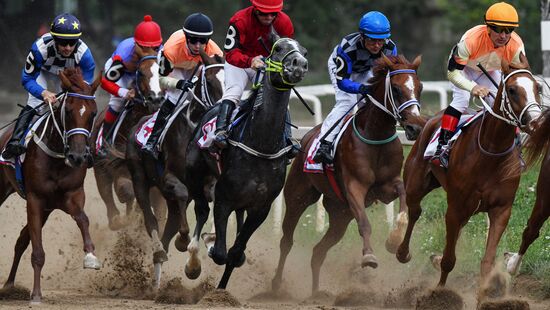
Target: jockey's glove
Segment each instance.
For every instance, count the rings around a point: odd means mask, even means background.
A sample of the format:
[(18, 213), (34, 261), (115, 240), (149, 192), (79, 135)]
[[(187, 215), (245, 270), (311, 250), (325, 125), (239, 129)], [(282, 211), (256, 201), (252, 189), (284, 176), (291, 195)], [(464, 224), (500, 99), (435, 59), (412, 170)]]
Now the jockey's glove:
[(190, 89), (194, 87), (194, 83), (190, 80), (182, 79), (178, 81), (176, 85), (176, 88), (184, 91), (188, 91)]
[(359, 93), (364, 96), (365, 96), (369, 94), (370, 94), (370, 85), (364, 84), (362, 84), (359, 88)]

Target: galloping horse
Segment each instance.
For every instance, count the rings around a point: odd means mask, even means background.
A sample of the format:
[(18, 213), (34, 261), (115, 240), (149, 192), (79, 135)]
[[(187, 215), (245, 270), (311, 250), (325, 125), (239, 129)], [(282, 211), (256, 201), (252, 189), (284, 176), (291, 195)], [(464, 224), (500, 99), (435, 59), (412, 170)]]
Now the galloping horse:
[[(187, 251), (190, 240), (186, 211), (188, 203), (188, 196), (187, 189), (183, 182), (186, 156), (186, 147), (191, 138), (196, 123), (208, 108), (221, 98), (223, 89), (223, 65), (224, 59), (218, 56), (210, 57), (201, 49), (200, 53), (203, 65), (198, 74), (201, 78), (194, 89), (193, 100), (180, 110), (176, 110), (177, 116), (166, 133), (162, 146), (162, 154), (159, 163), (150, 163), (151, 158), (142, 156), (141, 147), (137, 142), (134, 134), (135, 128), (131, 132), (126, 152), (127, 163), (132, 179), (137, 201), (143, 212), (146, 229), (153, 242), (153, 256), (155, 267), (155, 286), (160, 286), (161, 264), (168, 260), (166, 253), (170, 242), (179, 229), (180, 234), (175, 243), (177, 249), (182, 252)], [(151, 208), (149, 189), (156, 186), (166, 200), (168, 208), (168, 216), (165, 228), (161, 239), (159, 239), (159, 229), (157, 219)], [(186, 268), (187, 277), (194, 279), (200, 274), (200, 264), (197, 270), (192, 271)], [(146, 169), (151, 164), (156, 167), (162, 165), (163, 169)], [(146, 118), (137, 125), (143, 124)], [(199, 248), (195, 245), (197, 252)]]
[[(334, 163), (335, 179), (343, 195), (337, 195), (329, 182), (326, 174), (304, 173), (304, 165), (310, 146), (316, 139), (321, 126), (314, 128), (302, 138), (303, 151), (294, 161), (289, 173), (284, 190), (286, 210), (282, 228), (283, 236), (280, 242), (280, 257), (276, 274), (272, 282), (274, 290), (278, 290), (281, 284), (284, 265), (293, 243), (293, 234), (299, 219), (306, 209), (323, 195), (323, 204), (329, 215), (329, 228), (322, 240), (315, 246), (311, 260), (313, 279), (312, 289), (314, 293), (319, 290), (319, 272), (328, 250), (342, 238), (350, 221), (354, 218), (358, 222), (359, 232), (363, 239), (363, 252), (362, 266), (377, 267), (378, 263), (370, 244), (371, 227), (364, 209), (377, 200), (388, 203), (400, 197), (400, 226), (402, 231), (406, 223), (405, 191), (400, 177), (403, 160), (403, 148), (396, 134), (396, 121), (405, 128), (407, 138), (415, 140), (425, 122), (419, 115), (419, 99), (421, 91), (421, 85), (416, 73), (421, 61), (418, 56), (411, 65), (403, 56), (386, 58), (385, 56), (379, 60), (374, 68), (374, 77), (369, 81), (373, 88), (373, 97), (353, 117), (353, 125), (346, 128), (339, 143)], [(394, 254), (403, 234), (396, 229), (387, 240), (387, 248)]]
[(525, 145), (528, 155), (528, 163), (534, 163), (542, 154), (544, 155), (537, 183), (535, 207), (534, 207), (522, 236), (522, 241), (518, 253), (505, 253), (508, 258), (507, 269), (509, 273), (516, 274), (519, 269), (522, 259), (528, 248), (539, 236), (541, 227), (550, 216), (550, 191), (547, 190), (550, 183), (550, 154), (549, 150), (550, 144), (550, 110), (545, 110), (541, 116), (536, 130), (529, 137)]
[[(271, 205), (283, 186), (286, 172), (285, 155), (288, 150), (283, 135), (285, 124), (285, 117), (289, 100), (291, 87), (302, 80), (308, 68), (305, 49), (296, 41), (286, 37), (275, 41), (270, 55), (266, 60), (267, 66), (265, 74), (260, 80), (262, 86), (253, 93), (247, 104), (249, 107), (239, 123), (233, 127), (229, 139), (230, 146), (221, 154), (221, 170), (218, 170), (217, 160), (206, 151), (201, 150), (193, 140), (188, 147), (186, 174), (186, 182), (191, 196), (195, 201), (195, 211), (197, 215), (197, 226), (192, 240), (197, 240), (209, 212), (206, 198), (211, 196), (209, 184), (216, 178), (215, 193), (214, 218), (216, 234), (214, 246), (209, 248), (209, 256), (219, 265), (225, 264), (225, 271), (217, 288), (225, 288), (234, 268), (243, 264), (245, 259), (244, 250), (249, 239), (254, 232), (264, 221), (270, 211)], [(238, 233), (233, 247), (226, 252), (226, 232), (228, 217), (232, 211), (236, 211), (238, 219)], [(196, 135), (200, 135), (199, 129), (215, 114), (216, 110), (206, 113), (197, 129)], [(245, 210), (247, 214), (246, 221), (242, 223)]]
[(471, 216), (479, 212), (487, 212), (490, 222), (485, 254), (481, 262), (481, 280), (485, 279), (492, 267), (499, 241), (508, 223), (515, 194), (519, 184), (521, 161), (519, 148), (516, 141), (516, 128), (529, 132), (540, 114), (540, 97), (537, 90), (538, 85), (529, 70), (526, 58), (520, 55), (521, 65), (513, 66), (504, 61), (502, 63), (503, 80), (500, 84), (493, 108), (486, 104), (483, 117), (462, 130), (461, 134), (453, 145), (448, 169), (433, 165), (430, 161), (424, 159), (425, 150), (433, 134), (440, 122), (441, 114), (430, 119), (412, 149), (405, 163), (404, 176), (407, 203), (409, 210), (409, 221), (404, 239), (395, 255), (400, 262), (405, 263), (410, 260), (409, 245), (414, 226), (421, 213), (420, 203), (423, 197), (441, 185), (447, 191), (446, 232), (446, 243), (443, 255), (434, 257), (434, 262), (440, 261), (441, 276), (438, 285), (444, 287), (449, 273), (454, 267), (456, 260), (455, 248), (461, 228), (467, 223)]
[[(135, 86), (137, 97), (127, 103), (117, 127), (112, 129), (117, 131), (112, 144), (121, 154), (125, 154), (126, 142), (129, 131), (143, 116), (154, 113), (159, 107), (163, 93), (160, 88), (159, 79), (159, 67), (157, 63), (157, 53), (153, 48), (136, 46), (134, 55), (136, 62), (126, 64), (126, 67), (137, 66)], [(124, 226), (125, 221), (120, 218), (120, 213), (116, 206), (113, 196), (113, 185), (119, 201), (126, 204), (126, 216), (131, 211), (135, 196), (128, 171), (126, 165), (113, 166), (117, 154), (110, 151), (106, 157), (95, 156), (94, 169), (96, 182), (100, 195), (106, 206), (110, 230), (116, 230)], [(99, 131), (102, 126), (106, 109), (100, 113), (92, 134), (92, 141), (96, 141)], [(92, 151), (95, 155), (95, 146), (94, 142)], [(107, 135), (103, 131), (103, 136)]]
[[(97, 111), (94, 93), (101, 81), (98, 77), (91, 86), (85, 83), (79, 69), (66, 69), (58, 74), (65, 92), (62, 96), (60, 108), (52, 112), (33, 134), (33, 139), (29, 143), (22, 168), (24, 190), (17, 184), (15, 168), (4, 164), (0, 176), (1, 189), (0, 204), (11, 194), (16, 191), (27, 200), (27, 225), (22, 229), (15, 246), (15, 255), (9, 276), (4, 287), (13, 287), (19, 262), (30, 241), (32, 245), (31, 263), (34, 270), (34, 283), (31, 298), (32, 303), (40, 303), (42, 298), (40, 283), (41, 271), (45, 261), (45, 255), (42, 243), (42, 228), (53, 210), (60, 209), (72, 216), (81, 231), (84, 243), (84, 268), (100, 269), (101, 264), (94, 254), (94, 246), (90, 237), (88, 228), (89, 224), (88, 218), (84, 211), (85, 197), (83, 185), (88, 163), (92, 156), (88, 146), (90, 134)], [(11, 132), (7, 131), (2, 136), (1, 141), (4, 146)]]

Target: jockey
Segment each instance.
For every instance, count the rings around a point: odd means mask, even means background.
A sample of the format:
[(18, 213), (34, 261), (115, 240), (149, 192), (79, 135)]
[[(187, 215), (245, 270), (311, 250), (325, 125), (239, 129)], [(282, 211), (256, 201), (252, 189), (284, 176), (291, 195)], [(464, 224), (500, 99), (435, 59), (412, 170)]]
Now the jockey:
[[(22, 72), (22, 84), (29, 94), (27, 104), (20, 113), (15, 125), (13, 133), (2, 155), (4, 159), (13, 158), (24, 153), (26, 149), (23, 141), (26, 130), (37, 111), (36, 110), (43, 102), (50, 104), (57, 102), (56, 93), (62, 90), (58, 73), (66, 68), (80, 67), (85, 82), (92, 84), (95, 64), (92, 54), (87, 45), (80, 39), (81, 33), (81, 24), (75, 16), (65, 13), (54, 18), (51, 24), (50, 31), (34, 42), (26, 59), (25, 67)], [(51, 91), (47, 89), (49, 83), (51, 83)]]
[[(289, 16), (282, 12), (283, 0), (251, 0), (252, 5), (237, 12), (231, 17), (224, 47), (226, 54), (226, 61), (224, 67), (225, 76), (224, 91), (216, 124), (216, 136), (213, 145), (218, 149), (227, 148), (227, 127), (233, 109), (239, 102), (246, 86), (255, 77), (257, 70), (265, 66), (263, 59), (270, 54), (266, 49), (271, 49), (273, 43), (268, 36), (272, 30), (282, 37), (293, 37), (294, 29)], [(287, 142), (290, 142), (290, 128), (287, 124), (285, 131)], [(264, 45), (260, 41), (260, 37)]]
[(214, 41), (210, 39), (213, 33), (213, 24), (209, 17), (201, 13), (193, 13), (186, 18), (184, 22), (183, 29), (174, 32), (166, 42), (160, 53), (159, 70), (161, 88), (166, 90), (165, 100), (162, 104), (157, 116), (152, 132), (142, 150), (148, 155), (158, 159), (158, 152), (156, 146), (161, 133), (176, 106), (192, 95), (188, 94), (178, 102), (182, 93), (187, 91), (193, 87), (191, 80), (194, 68), (202, 61), (199, 53), (200, 49), (204, 50), (208, 56), (218, 55), (223, 57), (223, 53), (219, 47)]
[(103, 89), (110, 93), (109, 107), (105, 114), (103, 125), (103, 137), (104, 141), (108, 141), (112, 131), (112, 127), (119, 114), (124, 107), (125, 101), (135, 98), (135, 89), (130, 89), (135, 83), (138, 60), (135, 51), (136, 44), (142, 47), (150, 47), (158, 51), (163, 41), (160, 27), (157, 23), (153, 21), (151, 15), (145, 15), (143, 21), (136, 26), (133, 37), (128, 38), (119, 43), (112, 55), (105, 64), (104, 69), (105, 73), (101, 81), (101, 85)]
[[(432, 158), (432, 162), (443, 167), (447, 167), (448, 161), (448, 153), (443, 150), (455, 131), (461, 115), (467, 109), (471, 95), (475, 96), (484, 97), (497, 90), (490, 80), (476, 65), (480, 62), (495, 81), (501, 81), (501, 60), (503, 59), (511, 63), (520, 63), (519, 57), (520, 53), (525, 54), (524, 46), (520, 36), (513, 31), (519, 24), (518, 13), (513, 6), (503, 1), (490, 6), (485, 15), (485, 25), (479, 25), (469, 29), (452, 49), (449, 59), (447, 76), (452, 83), (453, 97), (452, 101), (443, 114), (441, 121), (441, 130), (436, 151)], [(492, 105), (494, 99), (488, 97), (487, 102)]]
[(396, 56), (398, 51), (396, 45), (390, 38), (390, 22), (383, 13), (376, 11), (370, 11), (361, 18), (359, 24), (359, 31), (348, 35), (334, 49), (328, 61), (328, 67), (329, 75), (335, 91), (336, 104), (323, 122), (319, 136), (323, 137), (326, 133), (325, 139), (320, 141), (320, 146), (313, 158), (314, 162), (329, 164), (333, 162), (331, 151), (333, 142), (338, 134), (338, 127), (327, 134), (330, 129), (335, 123), (340, 121), (345, 114), (354, 106), (359, 98), (358, 94), (364, 96), (370, 93), (370, 88), (367, 82), (372, 76), (372, 68), (376, 60), (380, 58), (382, 54)]

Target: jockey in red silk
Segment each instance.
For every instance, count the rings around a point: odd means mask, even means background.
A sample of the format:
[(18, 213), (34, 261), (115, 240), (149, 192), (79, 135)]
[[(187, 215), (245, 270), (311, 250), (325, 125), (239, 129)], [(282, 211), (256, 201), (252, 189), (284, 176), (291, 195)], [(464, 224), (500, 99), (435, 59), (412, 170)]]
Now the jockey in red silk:
[(210, 39), (213, 33), (213, 24), (209, 17), (201, 13), (193, 13), (186, 18), (184, 22), (183, 28), (173, 33), (166, 42), (159, 55), (159, 71), (161, 88), (165, 89), (166, 93), (165, 98), (158, 113), (153, 129), (146, 143), (142, 149), (145, 154), (154, 158), (158, 158), (158, 149), (156, 146), (161, 133), (177, 104), (192, 98), (192, 94), (188, 92), (178, 103), (181, 93), (186, 92), (194, 86), (191, 80), (194, 68), (202, 61), (199, 52), (202, 48), (208, 56), (218, 55), (223, 57), (223, 53), (219, 47), (214, 41)]
[(110, 94), (109, 107), (105, 114), (103, 126), (103, 139), (107, 141), (111, 132), (111, 128), (124, 106), (125, 101), (135, 98), (135, 90), (130, 88), (135, 84), (137, 65), (138, 60), (135, 54), (135, 46), (139, 45), (142, 47), (151, 47), (158, 50), (163, 42), (160, 26), (152, 20), (151, 15), (146, 15), (143, 20), (135, 28), (134, 36), (123, 40), (117, 47), (110, 58), (106, 62), (104, 68), (104, 75), (101, 81), (101, 87)]
[[(23, 145), (24, 134), (36, 112), (35, 108), (39, 106), (43, 101), (49, 104), (57, 102), (56, 93), (61, 91), (58, 73), (66, 68), (80, 67), (85, 82), (92, 84), (95, 64), (91, 51), (86, 44), (80, 39), (81, 33), (81, 24), (75, 16), (65, 13), (54, 18), (51, 24), (50, 32), (43, 35), (34, 42), (26, 59), (25, 67), (22, 72), (21, 83), (29, 94), (27, 104), (20, 113), (12, 135), (2, 155), (4, 159), (12, 158), (24, 153), (26, 149)], [(52, 91), (48, 90), (48, 82), (52, 85)]]
[[(390, 38), (391, 34), (390, 22), (385, 15), (377, 11), (372, 11), (365, 14), (359, 22), (358, 32), (350, 34), (343, 38), (340, 44), (335, 47), (328, 61), (328, 67), (329, 75), (335, 91), (335, 105), (324, 121), (321, 128), (320, 137), (324, 136), (334, 124), (340, 120), (350, 110), (360, 97), (371, 93), (367, 82), (372, 76), (372, 68), (375, 61), (383, 55), (390, 56), (397, 56), (397, 46)], [(319, 163), (331, 164), (333, 160), (331, 153), (333, 142), (339, 131), (339, 127), (335, 127), (321, 142), (313, 160)]]
[(496, 94), (497, 89), (490, 80), (476, 65), (480, 62), (495, 82), (501, 81), (501, 60), (505, 59), (509, 63), (520, 63), (519, 57), (521, 53), (525, 54), (524, 44), (518, 34), (513, 30), (520, 25), (517, 12), (513, 6), (503, 1), (492, 5), (485, 14), (485, 25), (478, 25), (467, 31), (453, 48), (449, 57), (447, 77), (452, 84), (453, 96), (452, 101), (443, 114), (441, 121), (441, 130), (436, 151), (432, 158), (432, 162), (443, 167), (447, 167), (449, 154), (444, 148), (455, 132), (457, 125), (462, 114), (468, 107), (471, 96), (486, 97), (486, 101), (492, 106), (494, 99), (486, 96), (492, 91)]
[[(219, 149), (227, 148), (227, 125), (232, 111), (239, 102), (246, 86), (255, 77), (257, 70), (265, 66), (263, 59), (268, 56), (273, 43), (270, 38), (271, 29), (281, 37), (294, 37), (293, 25), (288, 15), (282, 12), (283, 0), (251, 0), (252, 5), (235, 13), (230, 19), (224, 47), (226, 53), (224, 93), (221, 102), (220, 110), (217, 120), (216, 138), (214, 144)], [(260, 36), (265, 46), (259, 41)]]

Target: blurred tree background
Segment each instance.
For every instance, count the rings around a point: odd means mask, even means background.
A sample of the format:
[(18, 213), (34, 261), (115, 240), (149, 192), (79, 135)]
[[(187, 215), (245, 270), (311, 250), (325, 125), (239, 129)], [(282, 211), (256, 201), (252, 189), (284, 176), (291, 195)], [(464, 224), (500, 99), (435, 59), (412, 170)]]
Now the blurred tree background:
[[(286, 0), (284, 10), (293, 20), (296, 38), (309, 50), (310, 72), (303, 85), (329, 82), (326, 66), (327, 58), (335, 45), (339, 43), (343, 36), (357, 30), (358, 21), (365, 12), (376, 9), (387, 15), (392, 25), (392, 38), (397, 44), (400, 52), (411, 60), (420, 53), (424, 56), (420, 72), (421, 80), (444, 80), (448, 53), (466, 30), (482, 22), (485, 11), (496, 0), (390, 0), (380, 1), (348, 0), (344, 1), (324, 0)], [(19, 82), (21, 70), (30, 46), (40, 33), (48, 30), (50, 22), (56, 15), (65, 11), (71, 12), (79, 18), (83, 27), (83, 39), (91, 48), (98, 68), (102, 68), (104, 63), (120, 40), (132, 35), (134, 27), (140, 22), (145, 14), (150, 14), (161, 25), (164, 39), (168, 39), (171, 33), (181, 28), (185, 17), (194, 12), (200, 11), (211, 17), (215, 25), (214, 40), (222, 47), (229, 18), (238, 10), (251, 4), (249, 0), (165, 0), (161, 1), (125, 0), (0, 0), (0, 41), (2, 45), (0, 63), (3, 72), (0, 76), (0, 89), (24, 92)], [(540, 50), (540, 38), (541, 2), (534, 0), (509, 0), (519, 11), (521, 25), (517, 30), (525, 43), (532, 70), (536, 73), (542, 73), (542, 54)]]

